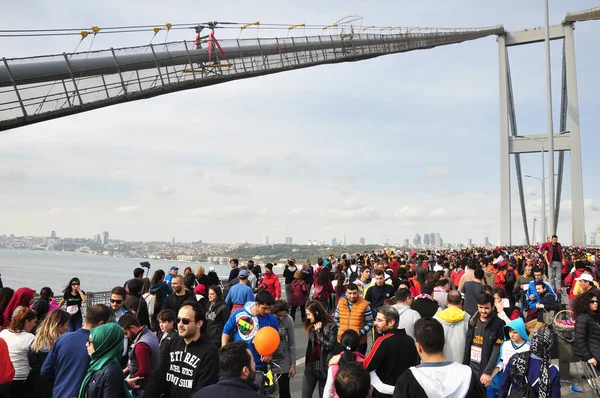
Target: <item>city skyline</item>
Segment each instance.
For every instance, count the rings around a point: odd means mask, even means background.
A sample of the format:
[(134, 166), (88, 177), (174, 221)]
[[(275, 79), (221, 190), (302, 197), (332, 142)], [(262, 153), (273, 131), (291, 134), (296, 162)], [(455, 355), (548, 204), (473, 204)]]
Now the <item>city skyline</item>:
[[(270, 242), (297, 242), (342, 240), (339, 231), (345, 231), (347, 242), (398, 243), (429, 231), (440, 231), (442, 242), (497, 242), (499, 231), (499, 136), (498, 49), (495, 36), (480, 40), (358, 62), (330, 65), (222, 84), (119, 105), (16, 129), (0, 134), (0, 234), (46, 236), (53, 228), (61, 236), (94, 236), (108, 230), (117, 238), (132, 241), (178, 241), (259, 242), (267, 235)], [(295, 7), (281, 7), (279, 3), (244, 4), (206, 3), (201, 17), (214, 20), (332, 24), (352, 9), (364, 16), (363, 26), (479, 27), (503, 24), (507, 30), (521, 30), (543, 25), (543, 2), (508, 1), (495, 3), (466, 0), (459, 4), (424, 2), (403, 3), (384, 1), (373, 4), (350, 0), (341, 5), (308, 0)], [(189, 22), (189, 6), (124, 2), (89, 3), (57, 14), (53, 1), (40, 0), (35, 7), (17, 2), (0, 15), (3, 29), (20, 29), (24, 21), (47, 28), (79, 26), (115, 26), (154, 21)], [(600, 188), (596, 182), (595, 150), (600, 140), (593, 132), (600, 123), (597, 74), (599, 22), (579, 23), (575, 35), (579, 95), (587, 240), (600, 222)], [(523, 51), (511, 48), (510, 58), (520, 134), (535, 134), (546, 128), (544, 65), (542, 45)], [(73, 51), (81, 38), (49, 37), (42, 40), (0, 38), (6, 58)], [(148, 37), (144, 34), (104, 35), (81, 43), (88, 50), (147, 44)], [(324, 34), (320, 31), (284, 28), (270, 31), (217, 29), (218, 39), (272, 35), (284, 36)], [(562, 42), (551, 43), (556, 130), (559, 117)], [(529, 223), (540, 213), (540, 184), (534, 180), (524, 181)], [(564, 188), (558, 232), (560, 242), (570, 243), (569, 190)], [(596, 6), (592, 0), (582, 0), (575, 5), (551, 3), (550, 24), (560, 23), (568, 11)], [(524, 241), (516, 188), (513, 184), (512, 243)], [(539, 153), (520, 157), (524, 174), (542, 176)], [(185, 30), (171, 31), (169, 41), (192, 40), (194, 35)], [(571, 184), (567, 166), (563, 187)]]

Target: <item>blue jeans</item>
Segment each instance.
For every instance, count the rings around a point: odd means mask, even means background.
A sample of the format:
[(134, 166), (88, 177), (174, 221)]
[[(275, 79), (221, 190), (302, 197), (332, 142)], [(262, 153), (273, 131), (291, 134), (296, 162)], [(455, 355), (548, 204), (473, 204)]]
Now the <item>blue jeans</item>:
[(549, 282), (552, 287), (555, 291), (560, 288), (561, 284), (561, 275), (562, 265), (560, 261), (551, 261), (551, 262), (548, 268), (548, 272)]
[(69, 319), (68, 326), (68, 332), (73, 332), (81, 328), (82, 326), (82, 320), (81, 316), (76, 316), (78, 317), (73, 317)]

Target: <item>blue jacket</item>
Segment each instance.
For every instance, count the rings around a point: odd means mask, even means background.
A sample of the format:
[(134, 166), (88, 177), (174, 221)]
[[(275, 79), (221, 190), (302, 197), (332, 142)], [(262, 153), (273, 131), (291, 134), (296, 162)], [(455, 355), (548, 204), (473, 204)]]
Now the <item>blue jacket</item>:
[[(542, 362), (540, 359), (533, 354), (532, 353), (528, 365), (527, 376), (527, 380), (537, 395), (539, 391), (539, 382), (540, 370)], [(512, 388), (516, 388), (517, 386), (510, 376), (510, 368), (513, 364), (514, 356), (509, 362), (505, 370), (498, 393), (498, 398), (506, 398), (511, 391)], [(561, 398), (561, 388), (559, 370), (556, 365), (550, 365), (550, 373), (549, 375), (550, 379), (551, 391), (550, 393), (552, 398)]]
[[(527, 293), (527, 300), (530, 309), (536, 309), (536, 305), (540, 303), (540, 299), (535, 287), (535, 278), (533, 281), (529, 282), (529, 285)], [(556, 294), (550, 285), (550, 284), (545, 281), (544, 282), (549, 293), (553, 295), (555, 299), (557, 299), (557, 295)], [(530, 300), (530, 295), (534, 294), (535, 300)]]
[(256, 302), (248, 302), (245, 307), (237, 310), (230, 316), (224, 327), (223, 334), (234, 335), (234, 341), (243, 341), (247, 343), (249, 349), (252, 353), (256, 367), (262, 369), (267, 367), (267, 364), (261, 361), (261, 356), (256, 350), (253, 343), (254, 337), (260, 328), (270, 326), (279, 331), (279, 323), (276, 317), (270, 313), (265, 316), (254, 316), (251, 311), (251, 308)]
[(244, 284), (238, 283), (232, 287), (229, 291), (225, 300), (226, 304), (231, 305), (233, 304), (244, 305), (249, 302), (253, 302), (254, 300), (253, 290), (248, 286)]
[(89, 366), (90, 358), (87, 351), (86, 344), (90, 335), (90, 331), (82, 328), (74, 332), (63, 334), (57, 341), (51, 349), (41, 368), (41, 375), (49, 379), (54, 381), (53, 392), (53, 397), (68, 398), (77, 397), (81, 384)]

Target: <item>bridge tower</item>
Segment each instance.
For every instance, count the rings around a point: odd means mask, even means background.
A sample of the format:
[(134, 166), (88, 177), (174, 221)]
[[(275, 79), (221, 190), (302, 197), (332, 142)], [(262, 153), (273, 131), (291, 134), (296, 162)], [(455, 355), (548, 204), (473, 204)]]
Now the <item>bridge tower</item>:
[[(547, 151), (543, 144), (548, 140), (548, 134), (518, 135), (508, 53), (508, 49), (513, 46), (524, 45), (543, 42), (546, 34), (542, 28), (517, 32), (509, 32), (498, 36), (500, 100), (500, 178), (501, 198), (500, 245), (512, 245), (511, 230), (511, 155), (514, 155), (522, 217), (526, 240), (529, 240), (520, 162), (520, 154), (531, 153), (541, 153), (543, 157)], [(553, 135), (554, 149), (559, 152), (555, 204), (555, 213), (547, 216), (553, 218), (554, 231), (547, 231), (550, 235), (555, 234), (559, 216), (563, 171), (565, 152), (570, 151), (571, 219), (572, 228), (571, 243), (576, 246), (585, 245), (583, 188), (578, 98), (574, 41), (574, 23), (564, 21), (562, 25), (550, 27), (550, 40), (563, 40), (562, 78), (560, 124), (559, 131)], [(548, 175), (554, 179), (554, 170), (550, 170)], [(543, 241), (545, 237), (541, 236), (539, 241)], [(543, 226), (545, 220), (540, 220)]]

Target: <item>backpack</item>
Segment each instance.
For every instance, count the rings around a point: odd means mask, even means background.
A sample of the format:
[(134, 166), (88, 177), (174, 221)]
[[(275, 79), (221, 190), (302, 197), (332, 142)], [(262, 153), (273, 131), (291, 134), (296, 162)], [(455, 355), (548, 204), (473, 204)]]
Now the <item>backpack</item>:
[(516, 388), (512, 388), (510, 394), (508, 394), (507, 398), (535, 398), (538, 396), (532, 386), (528, 383), (528, 382), (522, 385), (518, 385)]
[(313, 300), (323, 300), (328, 298), (324, 293), (324, 287), (320, 285), (319, 286), (315, 286), (313, 293)]
[(516, 277), (514, 269), (508, 269), (506, 270), (505, 281), (507, 285), (512, 284), (514, 284), (516, 281)]
[(349, 282), (352, 283), (358, 278), (358, 266), (355, 266), (355, 268), (353, 271), (352, 266), (348, 269), (350, 269)]

